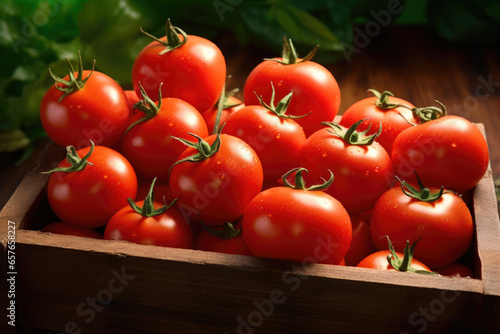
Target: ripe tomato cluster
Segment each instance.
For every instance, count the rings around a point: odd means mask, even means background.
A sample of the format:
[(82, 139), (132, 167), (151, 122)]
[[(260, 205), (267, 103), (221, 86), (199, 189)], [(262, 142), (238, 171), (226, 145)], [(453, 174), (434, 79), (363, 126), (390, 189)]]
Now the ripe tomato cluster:
[(469, 247), (473, 236), (472, 216), (461, 195), (474, 187), (486, 171), (489, 160), (487, 142), (475, 125), (463, 118), (446, 114), (445, 106), (420, 108), (387, 92), (369, 91), (373, 96), (360, 100), (345, 110), (339, 122), (335, 122), (340, 107), (340, 89), (331, 72), (312, 60), (315, 50), (303, 58), (298, 57), (291, 40), (285, 39), (282, 56), (264, 60), (246, 78), (242, 100), (225, 91), (226, 65), (224, 55), (214, 43), (198, 36), (189, 35), (168, 21), (166, 35), (153, 41), (138, 54), (132, 70), (133, 90), (124, 90), (111, 78), (95, 70), (84, 71), (82, 64), (76, 72), (69, 61), (69, 74), (62, 79), (51, 73), (56, 82), (46, 93), (39, 109), (45, 131), (55, 143), (67, 147), (67, 157), (51, 173), (47, 188), (49, 205), (61, 221), (45, 227), (44, 231), (98, 238), (96, 230), (103, 232), (103, 238), (152, 245), (195, 249), (296, 261), (390, 269), (423, 273), (436, 270), (448, 275), (464, 271), (459, 261)]

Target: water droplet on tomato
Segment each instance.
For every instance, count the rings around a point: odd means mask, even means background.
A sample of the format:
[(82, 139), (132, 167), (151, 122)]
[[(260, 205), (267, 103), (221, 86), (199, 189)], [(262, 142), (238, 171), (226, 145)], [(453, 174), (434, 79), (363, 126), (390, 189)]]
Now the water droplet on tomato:
[(374, 172), (377, 173), (379, 172), (379, 167), (378, 166), (376, 167), (375, 168)]
[(450, 145), (454, 148), (455, 148), (459, 145), (455, 142), (454, 142)]
[(371, 173), (368, 171), (366, 171), (365, 174), (367, 176)]
[(280, 139), (281, 135), (279, 134), (278, 133), (275, 137), (277, 138), (275, 139)]
[(328, 154), (327, 153), (323, 153), (322, 156), (324, 158), (328, 156)]

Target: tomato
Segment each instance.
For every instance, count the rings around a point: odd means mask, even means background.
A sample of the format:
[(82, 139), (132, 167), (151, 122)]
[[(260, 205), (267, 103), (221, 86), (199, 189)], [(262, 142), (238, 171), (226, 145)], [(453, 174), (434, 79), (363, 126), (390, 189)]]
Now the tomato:
[(371, 239), (370, 230), (369, 226), (366, 221), (359, 217), (360, 216), (352, 215), (350, 216), (352, 228), (352, 239), (349, 250), (345, 256), (345, 265), (350, 266), (355, 266), (362, 260), (369, 255), (375, 252), (376, 250)]
[[(80, 56), (80, 62), (79, 73), (75, 72), (69, 60), (70, 72), (73, 78), (69, 80), (69, 74), (62, 79), (52, 74), (57, 83), (50, 87), (45, 94), (40, 105), (40, 118), (44, 129), (48, 136), (57, 144), (64, 147), (72, 145), (79, 149), (89, 145), (89, 140), (94, 141), (96, 145), (107, 146), (112, 146), (118, 142), (128, 126), (128, 120), (131, 114), (125, 93), (118, 83), (108, 76), (100, 72), (83, 70)], [(68, 94), (59, 90), (67, 90)], [(82, 88), (69, 88), (78, 86)]]
[(193, 244), (192, 232), (187, 221), (178, 209), (173, 205), (174, 201), (168, 205), (154, 201), (153, 189), (156, 178), (151, 185), (150, 191), (144, 201), (133, 202), (131, 199), (129, 205), (123, 208), (113, 215), (107, 224), (104, 233), (104, 239), (109, 240), (126, 240), (134, 243), (177, 248), (192, 248)]
[(392, 144), (399, 133), (412, 126), (409, 122), (416, 124), (419, 123), (419, 119), (413, 115), (411, 109), (415, 107), (407, 101), (396, 97), (391, 93), (386, 91), (381, 94), (373, 89), (368, 92), (372, 92), (375, 96), (363, 99), (355, 103), (345, 110), (342, 116), (340, 123), (342, 126), (349, 127), (361, 119), (366, 119), (359, 127), (359, 131), (365, 131), (370, 125), (370, 130), (366, 133), (369, 135), (377, 133), (381, 124), (382, 131), (376, 140), (390, 153), (392, 148)]
[[(101, 146), (94, 146), (93, 142), (91, 147), (83, 148), (77, 151), (74, 147), (68, 147), (68, 157), (60, 163), (57, 168), (53, 170), (48, 182), (47, 191), (49, 204), (55, 214), (63, 221), (81, 227), (92, 228), (104, 226), (114, 213), (127, 205), (127, 198), (136, 198), (137, 188), (137, 177), (133, 168), (126, 158), (119, 153), (107, 147)], [(77, 171), (62, 171), (58, 168), (71, 170), (72, 164)], [(78, 170), (79, 165), (82, 169)]]
[(488, 146), (484, 136), (474, 124), (460, 116), (448, 115), (405, 130), (395, 140), (391, 154), (395, 173), (406, 180), (415, 181), (415, 171), (427, 186), (438, 187), (443, 186), (448, 189), (463, 193), (474, 187), (483, 176), (488, 168), (489, 160)]
[(340, 264), (349, 249), (352, 235), (352, 229), (349, 215), (339, 201), (321, 190), (332, 182), (332, 178), (322, 186), (305, 188), (301, 173), (306, 170), (299, 168), (288, 173), (296, 171), (295, 189), (289, 183), (284, 181), (287, 186), (270, 188), (258, 194), (247, 207), (243, 216), (242, 224), (243, 236), (250, 250), (254, 256), (317, 263)]
[(384, 236), (389, 236), (393, 243), (396, 250), (401, 251), (404, 247), (407, 240), (414, 242), (421, 239), (415, 249), (415, 257), (423, 262), (432, 269), (438, 268), (452, 263), (459, 259), (467, 250), (473, 237), (473, 222), (471, 214), (465, 202), (453, 192), (441, 190), (436, 188), (424, 188), (420, 181), (417, 190), (415, 185), (403, 182), (400, 186), (396, 186), (384, 193), (379, 199), (375, 205), (370, 223), (370, 230), (373, 242), (376, 248), (380, 250), (387, 248)]
[(173, 97), (182, 99), (192, 105), (200, 112), (205, 112), (214, 106), (222, 91), (226, 78), (226, 65), (224, 56), (218, 47), (210, 41), (199, 36), (187, 35), (180, 29), (171, 25), (169, 20), (167, 26), (167, 35), (159, 39), (149, 35), (156, 40), (146, 46), (137, 56), (134, 62), (132, 72), (132, 82), (137, 95), (141, 97), (140, 81), (148, 96), (154, 101), (158, 100), (158, 89), (162, 82), (161, 92), (164, 97)]
[[(156, 197), (158, 202), (163, 202), (170, 203), (174, 199), (171, 195), (169, 185), (160, 183), (155, 183), (154, 193)], [(149, 192), (151, 184), (151, 181), (142, 179), (140, 179), (139, 182), (136, 198), (137, 201), (144, 200)]]
[(274, 103), (274, 93), (272, 96), (270, 106), (262, 101), (260, 106), (253, 105), (247, 106), (241, 109), (229, 117), (222, 132), (240, 138), (249, 144), (259, 157), (264, 171), (264, 182), (271, 182), (280, 178), (284, 173), (297, 166), (297, 163), (300, 151), (306, 140), (305, 134), (301, 126), (292, 118), (286, 114), (287, 105), (292, 97), (292, 92), (275, 106)]
[(474, 278), (474, 274), (470, 268), (463, 264), (458, 262), (454, 262), (454, 263), (447, 265), (447, 266), (436, 269), (436, 272), (443, 276), (462, 277)]
[(185, 145), (173, 137), (189, 139), (189, 132), (204, 137), (208, 136), (208, 131), (204, 120), (198, 111), (192, 106), (186, 102), (177, 98), (161, 98), (157, 105), (144, 94), (144, 101), (137, 107), (141, 110), (131, 118), (129, 128), (122, 140), (123, 153), (131, 163), (138, 175), (148, 180), (155, 178), (162, 182), (167, 182), (169, 168), (176, 162), (177, 158), (185, 149)]
[(98, 239), (102, 239), (102, 235), (98, 232), (92, 229), (80, 227), (63, 222), (54, 222), (44, 226), (41, 230), (41, 232), (48, 232), (56, 234), (77, 236), (80, 237), (84, 237)]
[[(232, 114), (241, 109), (246, 105), (239, 99), (233, 96), (229, 96), (223, 106), (219, 124), (223, 125)], [(209, 132), (214, 130), (215, 126), (217, 114), (217, 105), (216, 105), (207, 111), (202, 113), (202, 115), (207, 125)]]
[(333, 121), (338, 112), (341, 96), (338, 84), (331, 72), (321, 65), (310, 60), (314, 54), (314, 51), (302, 59), (298, 59), (291, 41), (285, 40), (282, 57), (265, 60), (255, 67), (247, 77), (244, 87), (244, 101), (246, 105), (259, 105), (258, 95), (265, 101), (269, 101), (272, 94), (271, 82), (276, 90), (276, 98), (280, 100), (292, 91), (294, 95), (288, 109), (288, 115), (302, 116), (310, 112), (307, 116), (296, 120), (303, 128), (307, 137), (321, 127), (321, 121)]
[(216, 134), (203, 139), (198, 136), (198, 143), (192, 143), (179, 157), (177, 162), (171, 169), (169, 181), (172, 196), (178, 199), (177, 205), (186, 216), (195, 221), (200, 219), (208, 226), (219, 226), (228, 221), (234, 221), (242, 215), (249, 202), (260, 192), (263, 182), (263, 175), (262, 166), (257, 155), (249, 145), (239, 138), (224, 134)]
[(241, 218), (234, 225), (230, 223), (225, 223), (223, 227), (206, 228), (196, 237), (194, 244), (194, 249), (221, 253), (252, 256), (252, 255), (245, 242), (239, 226), (241, 223)]
[[(391, 251), (387, 250), (381, 250), (383, 251), (378, 251), (369, 255), (358, 263), (357, 267), (377, 269), (388, 270), (396, 270), (390, 263), (387, 258), (387, 256), (392, 255)], [(416, 259), (411, 259), (411, 265), (415, 270), (426, 271), (431, 272), (430, 268), (420, 261)], [(395, 253), (399, 256), (397, 257), (403, 258), (405, 254), (398, 252)]]
[(135, 110), (135, 104), (139, 102), (140, 100), (140, 99), (136, 93), (135, 90), (125, 90), (124, 92), (127, 98), (127, 101), (130, 109), (133, 114)]
[(323, 178), (327, 178), (327, 169), (331, 170), (335, 176), (334, 184), (326, 190), (327, 193), (339, 200), (349, 213), (358, 213), (372, 208), (380, 195), (392, 186), (393, 182), (392, 162), (389, 155), (379, 143), (374, 141), (375, 135), (367, 137), (355, 130), (361, 120), (349, 129), (344, 128), (333, 123), (316, 132), (307, 139), (299, 155), (298, 164), (308, 169), (309, 173), (306, 178), (310, 183), (317, 183)]
[(420, 241), (418, 240), (410, 246), (409, 240), (406, 243), (403, 252), (396, 252), (389, 236), (386, 236), (386, 245), (388, 245), (389, 250), (383, 250), (370, 254), (358, 263), (357, 267), (387, 270), (395, 270), (405, 272), (413, 272), (430, 275), (430, 274), (437, 275), (437, 273), (431, 271), (427, 265), (418, 260), (413, 257), (416, 245)]

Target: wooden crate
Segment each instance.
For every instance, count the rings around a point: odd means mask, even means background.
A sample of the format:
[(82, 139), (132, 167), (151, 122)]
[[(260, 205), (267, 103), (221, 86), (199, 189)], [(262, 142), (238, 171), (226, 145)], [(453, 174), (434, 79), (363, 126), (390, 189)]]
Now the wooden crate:
[[(15, 283), (16, 323), (25, 327), (72, 333), (298, 333), (432, 333), (462, 332), (500, 333), (500, 229), (491, 168), (467, 198), (475, 218), (476, 234), (466, 258), (474, 268), (478, 279), (439, 277), (338, 266), (294, 263), (268, 259), (151, 246), (40, 233), (37, 229), (55, 219), (48, 206), (45, 187), (49, 176), (39, 174), (51, 168), (64, 157), (64, 149), (49, 144), (35, 169), (27, 175), (1, 213), (1, 258), (5, 269), (8, 220), (16, 223), (16, 279)], [(7, 277), (2, 277), (2, 308), (6, 307)]]

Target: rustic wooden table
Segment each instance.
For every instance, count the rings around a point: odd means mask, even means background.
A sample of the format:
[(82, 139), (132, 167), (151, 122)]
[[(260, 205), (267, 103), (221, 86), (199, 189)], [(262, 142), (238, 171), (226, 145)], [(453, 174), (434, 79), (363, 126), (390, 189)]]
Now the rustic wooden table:
[[(367, 96), (366, 89), (373, 88), (380, 91), (387, 90), (420, 106), (435, 105), (436, 98), (448, 107), (448, 113), (464, 116), (471, 121), (484, 123), (489, 144), (492, 169), (495, 176), (500, 177), (500, 148), (499, 143), (500, 113), (500, 47), (457, 46), (438, 39), (428, 28), (399, 26), (386, 29), (380, 35), (373, 37), (365, 47), (358, 46), (359, 53), (353, 54), (351, 59), (328, 66), (338, 81), (342, 94), (341, 113), (354, 102)], [(20, 153), (0, 154), (0, 208), (2, 208), (26, 173), (32, 169), (47, 142), (46, 140), (39, 143), (35, 152), (28, 161), (19, 166), (13, 165)], [(254, 66), (258, 64), (263, 57), (270, 57), (275, 55), (239, 49), (223, 40), (223, 51), (226, 56), (228, 65), (228, 73), (232, 75), (231, 88), (236, 87), (242, 88), (246, 77)], [(20, 333), (47, 333), (42, 331), (24, 329)]]

